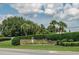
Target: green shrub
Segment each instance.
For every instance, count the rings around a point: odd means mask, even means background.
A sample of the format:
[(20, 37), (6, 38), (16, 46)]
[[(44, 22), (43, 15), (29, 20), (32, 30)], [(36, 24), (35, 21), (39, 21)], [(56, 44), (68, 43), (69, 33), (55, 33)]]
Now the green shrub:
[(46, 36), (44, 34), (40, 34), (38, 35), (31, 35), (35, 38), (33, 39), (45, 39)]
[(19, 37), (14, 37), (12, 40), (12, 45), (20, 45), (20, 40), (23, 39), (31, 39), (33, 37), (31, 36), (17, 36)]
[(12, 38), (10, 37), (0, 37), (0, 41), (4, 41), (9, 40)]
[(60, 45), (60, 40), (57, 40), (56, 45)]
[(59, 45), (64, 46), (79, 46), (79, 42), (63, 42)]
[(69, 39), (68, 42), (74, 42), (74, 40), (73, 39)]
[(69, 32), (69, 33), (57, 34), (46, 34), (34, 35), (32, 36), (36, 39), (42, 39), (55, 40), (60, 40), (72, 42), (75, 41), (79, 41), (79, 32)]
[(67, 42), (69, 40), (65, 39), (62, 39), (62, 42)]

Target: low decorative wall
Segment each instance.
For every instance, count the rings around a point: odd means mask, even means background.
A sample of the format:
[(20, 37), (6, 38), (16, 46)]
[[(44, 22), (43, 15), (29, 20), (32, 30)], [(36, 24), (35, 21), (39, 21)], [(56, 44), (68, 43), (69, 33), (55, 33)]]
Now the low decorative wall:
[(20, 45), (33, 44), (49, 44), (54, 43), (56, 42), (51, 42), (47, 40), (41, 39), (43, 40), (39, 39), (40, 40), (32, 39), (21, 39), (20, 41)]

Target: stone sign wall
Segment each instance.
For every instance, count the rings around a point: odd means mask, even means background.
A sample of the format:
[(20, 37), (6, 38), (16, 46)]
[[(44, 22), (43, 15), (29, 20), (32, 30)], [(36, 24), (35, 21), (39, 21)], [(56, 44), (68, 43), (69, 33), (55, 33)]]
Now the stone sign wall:
[(47, 40), (42, 40), (30, 39), (21, 39), (20, 41), (20, 45), (32, 44), (48, 44), (50, 42)]

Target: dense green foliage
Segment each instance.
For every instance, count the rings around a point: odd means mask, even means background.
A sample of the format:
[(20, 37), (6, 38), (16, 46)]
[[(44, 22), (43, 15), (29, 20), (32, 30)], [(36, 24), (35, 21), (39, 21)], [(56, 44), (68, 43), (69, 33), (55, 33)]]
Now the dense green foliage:
[(45, 28), (43, 24), (41, 24), (39, 29), (36, 34), (49, 34), (49, 31)]
[(67, 28), (67, 27), (66, 23), (65, 23), (61, 21), (57, 22), (56, 20), (52, 20), (49, 25), (47, 29), (48, 29), (49, 32), (56, 32), (54, 33), (59, 32), (66, 32), (65, 28)]
[[(9, 17), (7, 18), (2, 21), (2, 24), (0, 24), (0, 30), (1, 32), (5, 36), (13, 37), (13, 36), (27, 36), (27, 35), (36, 35), (36, 34), (49, 34), (50, 33), (64, 32), (65, 29), (67, 26), (64, 22), (60, 21), (60, 22), (57, 22), (57, 21), (53, 20), (50, 23), (46, 29), (45, 26), (43, 24), (39, 25), (35, 23), (33, 21), (28, 20), (22, 17), (14, 16), (14, 17)], [(55, 26), (58, 25), (58, 27)], [(58, 28), (59, 27), (59, 28)]]
[[(57, 45), (58, 44), (62, 43), (64, 45), (68, 45), (66, 44), (71, 45), (75, 45), (79, 43), (68, 43), (71, 42), (79, 41), (79, 32), (66, 32), (65, 28), (67, 28), (67, 24), (61, 21), (57, 22), (56, 20), (52, 20), (46, 29), (45, 26), (43, 24), (39, 25), (29, 20), (24, 19), (26, 18), (20, 17), (15, 16), (13, 17), (9, 17), (3, 20), (2, 24), (0, 24), (0, 30), (2, 34), (1, 36), (0, 34), (0, 41), (9, 40), (12, 38), (8, 38), (10, 37), (14, 37), (12, 40), (12, 45), (20, 45), (20, 39), (32, 39), (32, 37), (35, 39), (39, 40), (40, 38), (42, 40), (43, 39), (55, 41), (57, 41)], [(7, 37), (3, 37), (6, 36), (7, 36)], [(58, 33), (60, 34), (57, 34)]]
[(75, 41), (79, 41), (79, 32), (72, 32), (70, 33), (71, 32), (67, 33), (57, 34), (48, 34), (42, 35), (44, 34), (38, 35), (33, 36), (38, 39), (40, 38), (43, 39), (43, 38), (51, 40), (63, 40), (64, 39), (68, 41), (73, 41), (71, 40)]
[(20, 39), (31, 39), (32, 36), (17, 36), (19, 37), (15, 37), (11, 40), (12, 42), (11, 41), (12, 45), (20, 45)]
[(21, 33), (20, 26), (26, 21), (21, 17), (10, 17), (6, 19), (2, 22), (2, 34), (6, 36), (12, 36), (23, 35)]
[(6, 19), (4, 19), (4, 21), (2, 23), (2, 34), (5, 36), (20, 36), (31, 35), (36, 33), (40, 26), (39, 26), (35, 23), (29, 20), (27, 20), (22, 17), (18, 17), (14, 16), (16, 17), (10, 17)]

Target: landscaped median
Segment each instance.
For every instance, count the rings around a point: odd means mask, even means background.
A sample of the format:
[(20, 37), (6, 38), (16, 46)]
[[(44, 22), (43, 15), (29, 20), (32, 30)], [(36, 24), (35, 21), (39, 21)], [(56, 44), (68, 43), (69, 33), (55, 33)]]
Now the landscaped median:
[(0, 48), (10, 48), (23, 49), (28, 49), (39, 50), (43, 50), (56, 51), (79, 51), (79, 46), (64, 46), (54, 45), (50, 44), (46, 45), (32, 44), (20, 45), (15, 46), (11, 44), (11, 40), (7, 40), (9, 41), (2, 41), (0, 44)]
[(5, 36), (0, 37), (0, 42), (1, 40), (0, 44), (0, 48), (12, 48), (25, 49), (29, 49), (42, 50), (50, 50), (63, 51), (79, 51), (79, 32), (71, 32), (73, 33), (69, 33), (57, 34), (47, 34), (33, 35), (24, 36), (10, 37), (3, 37)]
[[(37, 45), (40, 40), (42, 40), (47, 41), (45, 40), (49, 41), (51, 41), (47, 43), (51, 44), (49, 43), (51, 42), (52, 45), (54, 40), (55, 41), (58, 43), (58, 40), (60, 42), (64, 41), (65, 42), (70, 42), (68, 43), (73, 42), (78, 42), (79, 40), (79, 32), (72, 32), (70, 33), (57, 34), (46, 34), (34, 35), (22, 36), (14, 37), (12, 40), (12, 45), (20, 45), (20, 40), (30, 40), (28, 41), (32, 40), (32, 36), (34, 40), (38, 40)], [(41, 41), (41, 42), (42, 42), (43, 41)], [(40, 42), (40, 44), (41, 44), (41, 43)]]

